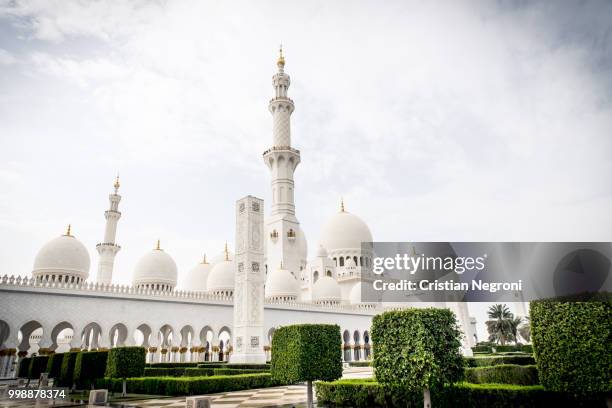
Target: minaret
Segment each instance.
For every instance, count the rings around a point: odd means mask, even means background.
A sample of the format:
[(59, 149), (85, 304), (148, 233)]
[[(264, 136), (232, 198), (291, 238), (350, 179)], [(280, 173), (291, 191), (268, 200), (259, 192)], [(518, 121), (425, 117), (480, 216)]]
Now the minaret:
[(299, 223), (295, 215), (294, 192), (294, 172), (300, 161), (300, 151), (291, 147), (290, 117), (294, 109), (294, 102), (286, 95), (290, 84), (290, 77), (284, 72), (285, 62), (281, 46), (279, 57), (277, 61), (278, 72), (273, 76), (272, 84), (276, 95), (269, 101), (269, 110), (273, 118), (273, 146), (263, 153), (263, 158), (271, 173), (272, 207), (271, 215), (267, 219), (268, 246), (267, 244), (266, 265), (274, 268), (282, 262), (288, 270), (299, 276), (300, 264), (297, 241)]
[(112, 275), (115, 255), (122, 248), (115, 243), (117, 226), (118, 221), (122, 213), (118, 211), (118, 207), (121, 197), (118, 193), (120, 184), (118, 175), (114, 184), (114, 192), (109, 195), (110, 206), (109, 210), (105, 211), (106, 224), (104, 241), (96, 246), (98, 252), (100, 257), (99, 262), (98, 272), (96, 280), (99, 283), (110, 284), (112, 280)]

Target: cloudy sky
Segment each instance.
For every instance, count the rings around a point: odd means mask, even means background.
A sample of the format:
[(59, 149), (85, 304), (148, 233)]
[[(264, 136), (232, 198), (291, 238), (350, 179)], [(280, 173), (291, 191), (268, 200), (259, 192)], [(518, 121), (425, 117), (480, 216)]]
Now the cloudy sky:
[(377, 2), (373, 1), (269, 2), (0, 0), (0, 274), (28, 274), (38, 248), (72, 224), (74, 233), (91, 250), (93, 276), (98, 266), (94, 245), (102, 240), (107, 199), (116, 172), (121, 172), (123, 198), (118, 241), (123, 248), (116, 260), (115, 281), (128, 284), (135, 262), (160, 239), (183, 275), (205, 252), (215, 256), (234, 237), (234, 200), (248, 194), (269, 198), (269, 175), (260, 155), (271, 143), (271, 118), (267, 108), (279, 42), (283, 42), (292, 86), (289, 93), (296, 103), (292, 129), (294, 146), (302, 151), (302, 162), (296, 173), (296, 210), (313, 251), (324, 221), (337, 210), (342, 195), (348, 210), (365, 219), (377, 241), (545, 241), (612, 240), (612, 2), (603, 1), (503, 1)]

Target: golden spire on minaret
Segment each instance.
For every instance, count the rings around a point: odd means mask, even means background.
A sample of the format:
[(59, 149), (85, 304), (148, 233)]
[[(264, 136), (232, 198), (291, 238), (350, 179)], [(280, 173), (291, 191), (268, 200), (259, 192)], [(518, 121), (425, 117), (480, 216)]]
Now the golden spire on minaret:
[(277, 61), (277, 66), (280, 68), (284, 67), (285, 63), (285, 60), (283, 55), (283, 51), (282, 44), (280, 44), (279, 51), (279, 57)]
[(119, 172), (116, 177), (116, 179), (113, 186), (114, 186), (115, 192), (116, 194), (120, 186), (119, 176)]
[(65, 234), (63, 235), (66, 236), (72, 236), (71, 233), (71, 224), (68, 224), (68, 226)]
[(342, 197), (341, 196), (340, 211), (341, 212), (345, 212), (345, 210), (344, 201)]
[(161, 250), (160, 243), (160, 238), (159, 240), (158, 238), (156, 248), (154, 249), (158, 250)]
[(225, 261), (229, 261), (229, 254), (227, 242), (225, 244), (224, 251), (225, 257)]

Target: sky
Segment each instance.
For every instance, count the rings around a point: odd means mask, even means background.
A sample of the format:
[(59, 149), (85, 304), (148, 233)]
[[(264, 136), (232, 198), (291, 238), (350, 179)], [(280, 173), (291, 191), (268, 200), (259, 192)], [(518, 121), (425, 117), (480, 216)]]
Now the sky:
[[(324, 222), (337, 211), (342, 196), (348, 210), (366, 220), (376, 241), (612, 241), (612, 3), (607, 1), (393, 1), (277, 2), (0, 0), (0, 274), (30, 274), (35, 254), (45, 242), (63, 233), (70, 222), (74, 235), (88, 247), (92, 259), (91, 278), (96, 274), (98, 257), (94, 246), (104, 238), (104, 212), (116, 173), (120, 173), (122, 198), (114, 281), (128, 284), (136, 261), (155, 246), (157, 238), (179, 266), (179, 280), (206, 252), (211, 258), (234, 239), (234, 202), (248, 193), (269, 200), (269, 174), (260, 154), (272, 144), (272, 119), (267, 109), (279, 43), (283, 44), (295, 108), (292, 118), (292, 143), (303, 155), (296, 173), (296, 210), (313, 255)], [(470, 307), (481, 323), (485, 318), (485, 304)]]

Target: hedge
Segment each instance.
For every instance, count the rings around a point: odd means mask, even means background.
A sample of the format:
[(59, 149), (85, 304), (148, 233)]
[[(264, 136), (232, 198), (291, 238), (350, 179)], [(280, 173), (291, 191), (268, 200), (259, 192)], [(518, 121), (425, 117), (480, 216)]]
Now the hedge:
[(523, 365), (535, 365), (535, 360), (533, 356), (493, 356), (491, 357), (464, 357), (464, 362), (466, 367), (479, 367), (492, 366), (504, 364)]
[(167, 363), (163, 362), (165, 363), (148, 363), (147, 362), (146, 367), (155, 368), (179, 368), (194, 367), (198, 367), (198, 365), (203, 363), (192, 362), (176, 363)]
[(519, 365), (504, 364), (500, 365), (485, 367), (465, 368), (465, 378), (467, 382), (480, 384), (487, 383), (514, 384), (517, 385), (539, 385), (537, 367), (534, 365), (523, 366)]
[(375, 346), (373, 361), (376, 379), (386, 386), (417, 390), (422, 393), (424, 390), (441, 388), (444, 384), (458, 382), (463, 376), (463, 360), (460, 353), (461, 335), (454, 313), (448, 309), (426, 308), (413, 308), (403, 310), (385, 312), (374, 317), (371, 332), (372, 341)]
[(73, 377), (75, 382), (80, 389), (90, 387), (96, 379), (105, 377), (106, 368), (109, 351), (83, 351), (78, 354), (76, 359)]
[(327, 380), (334, 380), (342, 376), (342, 357), (340, 327), (336, 325), (318, 324), (301, 324), (282, 327), (275, 331), (272, 341), (272, 352), (271, 371), (273, 378), (283, 383), (294, 383), (302, 381)]
[[(562, 408), (587, 407), (602, 408), (606, 407), (605, 395), (600, 394), (587, 398), (578, 399), (568, 394), (547, 391), (541, 386), (523, 386), (503, 384), (479, 384), (459, 383), (452, 386), (446, 386), (431, 395), (432, 406), (438, 408), (471, 408), (475, 407), (508, 408), (523, 407), (521, 408), (548, 407)], [(317, 404), (341, 407), (369, 408), (378, 407), (402, 408), (423, 407), (423, 394), (417, 390), (411, 392), (404, 388), (385, 388), (377, 382), (370, 379), (355, 379), (330, 382), (316, 382)]]
[(33, 379), (39, 379), (41, 373), (45, 372), (48, 364), (49, 358), (46, 354), (42, 356), (36, 356), (31, 358), (28, 374), (28, 378)]
[(271, 371), (267, 369), (243, 369), (221, 368), (216, 368), (214, 369), (213, 370), (213, 375), (217, 376), (226, 375), (237, 375), (257, 373), (268, 373)]
[(176, 367), (177, 368), (170, 367), (166, 368), (162, 367), (145, 367), (143, 375), (145, 377), (160, 377), (164, 376), (175, 377), (182, 376), (185, 374), (186, 368)]
[(26, 358), (22, 358), (19, 362), (17, 376), (20, 378), (28, 378), (29, 376), (29, 370), (32, 357), (24, 357)]
[(520, 352), (529, 354), (533, 353), (533, 345), (480, 345), (472, 347), (472, 351), (475, 353), (493, 353), (492, 349), (495, 348), (495, 353), (510, 352)]
[(60, 386), (69, 387), (73, 386), (74, 366), (75, 368), (76, 359), (79, 353), (78, 351), (63, 353), (62, 365), (58, 383)]
[(239, 369), (262, 369), (271, 370), (271, 364), (238, 364), (222, 363), (216, 362), (218, 363), (199, 363), (198, 366), (200, 368), (218, 368)]
[[(130, 378), (126, 379), (128, 392), (139, 394), (176, 396), (197, 395), (244, 390), (249, 389), (270, 387), (280, 385), (278, 382), (274, 381), (269, 373), (263, 373), (259, 374), (249, 374), (234, 376), (187, 377), (152, 377)], [(97, 381), (96, 384), (98, 388), (106, 388), (116, 392), (122, 390), (122, 381), (118, 379), (105, 378)]]
[(191, 377), (212, 376), (215, 369), (211, 368), (201, 368), (197, 367), (199, 368), (188, 368), (184, 370), (183, 375), (186, 376)]
[(532, 338), (541, 384), (551, 391), (563, 391), (582, 395), (611, 391), (612, 347), (612, 302), (564, 302), (553, 300), (531, 301), (530, 311)]
[(109, 351), (105, 376), (113, 378), (121, 378), (138, 377), (144, 374), (146, 352), (144, 347), (118, 347), (112, 349)]
[(61, 374), (61, 370), (64, 353), (54, 353), (49, 356), (48, 364), (46, 370), (49, 374), (49, 378), (59, 378)]

